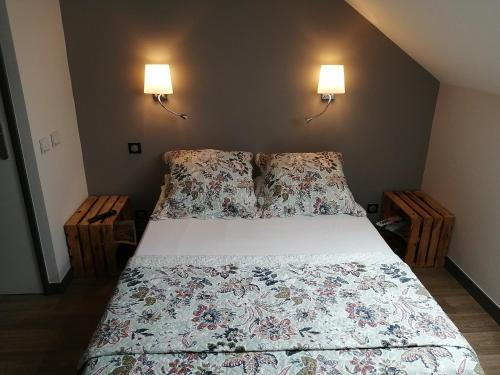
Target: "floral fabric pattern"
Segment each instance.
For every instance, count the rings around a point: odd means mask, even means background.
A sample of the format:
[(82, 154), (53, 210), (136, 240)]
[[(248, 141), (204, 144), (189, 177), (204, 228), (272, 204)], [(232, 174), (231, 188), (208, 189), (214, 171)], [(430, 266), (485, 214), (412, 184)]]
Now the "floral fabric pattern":
[(319, 153), (289, 153), (267, 154), (260, 153), (256, 155), (256, 163), (264, 177), (264, 183), (258, 194), (258, 202), (262, 209), (262, 217), (282, 217), (298, 215), (324, 215), (347, 214), (355, 216), (366, 216), (365, 210), (356, 203), (351, 192), (348, 187), (343, 171), (341, 154), (336, 152), (321, 152)]
[(311, 262), (296, 262), (291, 258), (277, 256), (274, 262), (265, 257), (221, 258), (213, 257), (209, 265), (201, 256), (179, 262), (178, 257), (134, 257), (121, 276), (119, 284), (87, 351), (81, 361), (82, 374), (295, 374), (299, 375), (316, 374), (483, 374), (476, 354), (453, 324), (406, 265), (402, 262), (362, 264), (358, 262), (336, 263), (332, 258), (311, 256)]
[(253, 218), (256, 214), (256, 199), (252, 177), (252, 154), (248, 152), (228, 152), (208, 149), (206, 150), (184, 150), (165, 152), (164, 159), (170, 171), (165, 180), (165, 198), (162, 209), (153, 215), (153, 219), (194, 217), (201, 218), (229, 218), (234, 217)]

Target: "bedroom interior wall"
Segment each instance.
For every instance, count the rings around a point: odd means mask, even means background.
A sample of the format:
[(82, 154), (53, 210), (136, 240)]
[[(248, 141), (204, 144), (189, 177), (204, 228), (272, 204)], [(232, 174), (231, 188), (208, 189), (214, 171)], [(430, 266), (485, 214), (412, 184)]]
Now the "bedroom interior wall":
[[(70, 265), (63, 226), (66, 221), (87, 196), (87, 187), (70, 77), (59, 0), (38, 1), (34, 0), (6, 0), (6, 5), (17, 64), (36, 160), (49, 227), (52, 244), (51, 254), (43, 253), (48, 268), (54, 262), (56, 269), (48, 269), (49, 282), (60, 283), (70, 268)], [(39, 138), (50, 136), (53, 131), (58, 131), (61, 143), (45, 154), (40, 153)], [(52, 262), (46, 258), (54, 258)]]
[(500, 148), (500, 96), (470, 89), (456, 87), (448, 84), (441, 84), (437, 103), (424, 175), (422, 188), (441, 202), (455, 214), (456, 222), (450, 245), (449, 257), (500, 307), (500, 277), (498, 271), (500, 263), (500, 238), (497, 231), (500, 226), (500, 176), (499, 172)]
[[(256, 151), (309, 151), (334, 150), (343, 152), (347, 177), (354, 194), (363, 205), (379, 201), (384, 190), (420, 188), (439, 82), (353, 9), (344, 1), (319, 0), (314, 2), (277, 0), (264, 2), (219, 0), (213, 1), (140, 1), (99, 0), (75, 1), (61, 0), (61, 8), (89, 191), (93, 194), (130, 194), (136, 209), (152, 209), (165, 171), (160, 158), (162, 151), (181, 148), (217, 148)], [(143, 73), (145, 63), (170, 63), (174, 92), (169, 98), (171, 108), (188, 113), (191, 118), (186, 121), (173, 117), (154, 103), (150, 95), (143, 94)], [(306, 125), (305, 117), (320, 111), (324, 106), (316, 92), (320, 64), (345, 64), (346, 94), (339, 96), (325, 115)], [(141, 155), (128, 155), (126, 142), (141, 142), (143, 151)]]

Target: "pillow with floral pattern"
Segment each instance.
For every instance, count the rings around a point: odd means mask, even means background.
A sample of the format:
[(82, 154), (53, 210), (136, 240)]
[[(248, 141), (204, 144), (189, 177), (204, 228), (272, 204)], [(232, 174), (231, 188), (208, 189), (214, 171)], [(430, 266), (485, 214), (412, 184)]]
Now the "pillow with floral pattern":
[(256, 155), (256, 163), (264, 178), (264, 183), (258, 194), (258, 202), (262, 211), (262, 217), (282, 217), (298, 215), (324, 215), (347, 214), (355, 216), (366, 216), (366, 212), (355, 200), (348, 186), (343, 171), (341, 154), (337, 152), (320, 152), (316, 153), (286, 153), (268, 154), (260, 153)]
[(230, 152), (208, 149), (203, 150), (187, 150), (169, 151), (164, 154), (164, 161), (168, 165), (169, 173), (165, 189), (166, 195), (162, 209), (156, 214), (156, 218), (182, 218), (186, 217), (207, 218), (229, 218), (234, 217), (251, 218), (255, 217), (257, 211), (252, 174), (252, 153), (238, 151)]

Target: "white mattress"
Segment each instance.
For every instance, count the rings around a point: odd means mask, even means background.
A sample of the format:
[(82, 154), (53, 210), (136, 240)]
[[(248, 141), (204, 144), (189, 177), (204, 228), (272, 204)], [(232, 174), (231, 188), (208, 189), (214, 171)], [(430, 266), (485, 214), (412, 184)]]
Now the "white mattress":
[(394, 261), (398, 259), (366, 217), (355, 217), (347, 215), (326, 215), (313, 217), (305, 216), (298, 216), (286, 218), (258, 219), (220, 219), (204, 220), (191, 218), (183, 219), (167, 219), (149, 222), (135, 255), (184, 255), (188, 256), (201, 255), (244, 255), (249, 256), (282, 255), (338, 254), (339, 259), (366, 259)]

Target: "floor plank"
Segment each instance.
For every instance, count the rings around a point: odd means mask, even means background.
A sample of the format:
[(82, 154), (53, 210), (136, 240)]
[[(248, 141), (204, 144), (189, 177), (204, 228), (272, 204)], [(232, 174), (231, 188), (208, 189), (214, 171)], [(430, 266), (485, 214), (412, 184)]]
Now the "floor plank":
[(424, 269), (414, 269), (415, 273), (430, 292), (473, 347), (478, 355), (482, 366), (487, 375), (493, 375), (500, 374), (500, 325), (487, 314), (484, 310), (456, 280), (444, 269), (439, 269), (428, 268)]
[[(116, 279), (103, 280), (73, 280), (65, 294), (46, 296), (0, 296), (0, 375), (25, 375), (38, 374), (45, 375), (74, 374), (76, 364), (81, 354), (85, 349), (116, 283)], [(469, 341), (479, 355), (483, 367), (487, 375), (500, 374), (500, 327), (445, 269), (414, 269), (417, 275)]]
[(23, 296), (0, 296), (0, 374), (10, 375), (47, 374), (56, 375), (61, 374), (75, 374), (76, 364), (80, 356), (85, 349), (116, 284), (116, 279), (104, 280), (73, 280), (65, 294), (44, 296), (35, 295)]

